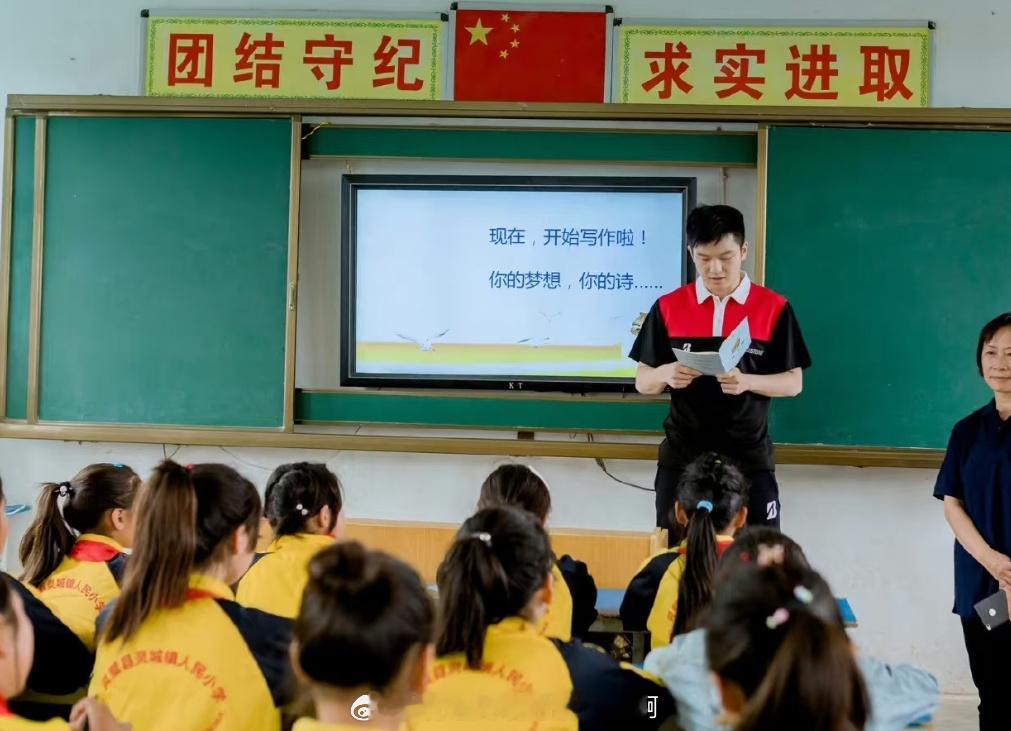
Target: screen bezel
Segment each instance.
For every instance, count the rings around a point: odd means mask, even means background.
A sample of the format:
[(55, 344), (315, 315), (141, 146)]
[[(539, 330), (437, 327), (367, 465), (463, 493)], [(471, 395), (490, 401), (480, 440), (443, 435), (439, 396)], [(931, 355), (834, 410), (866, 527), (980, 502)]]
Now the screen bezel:
[[(607, 392), (620, 393), (634, 392), (634, 378), (609, 379), (515, 376), (432, 376), (420, 374), (365, 374), (356, 372), (355, 363), (357, 284), (356, 254), (357, 250), (356, 225), (357, 193), (362, 190), (388, 189), (403, 190), (493, 190), (626, 192), (630, 191), (682, 193), (681, 228), (683, 232), (688, 213), (696, 206), (697, 179), (693, 177), (625, 177), (462, 175), (445, 176), (400, 174), (344, 174), (341, 183), (341, 248), (340, 387), (430, 389), (486, 389), (512, 391), (549, 391), (569, 393)], [(685, 245), (681, 251), (683, 284), (694, 279), (694, 266)]]

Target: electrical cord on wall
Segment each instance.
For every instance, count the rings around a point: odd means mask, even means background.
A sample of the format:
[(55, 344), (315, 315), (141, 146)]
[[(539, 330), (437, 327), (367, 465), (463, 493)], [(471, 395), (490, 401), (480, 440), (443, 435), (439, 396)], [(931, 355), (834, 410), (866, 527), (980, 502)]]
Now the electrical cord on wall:
[[(612, 480), (618, 483), (641, 491), (650, 492), (655, 492), (655, 488), (645, 487), (619, 478), (610, 471), (603, 459), (598, 457), (593, 459), (602, 472)], [(595, 441), (592, 434), (587, 434), (587, 440), (591, 443)]]

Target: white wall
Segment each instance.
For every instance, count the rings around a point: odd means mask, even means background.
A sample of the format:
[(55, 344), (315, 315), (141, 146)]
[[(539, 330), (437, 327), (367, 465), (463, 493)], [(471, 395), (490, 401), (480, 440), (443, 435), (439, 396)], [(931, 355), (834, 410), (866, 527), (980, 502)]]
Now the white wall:
[[(865, 650), (885, 658), (918, 661), (940, 677), (947, 693), (972, 690), (957, 623), (951, 615), (951, 539), (938, 505), (930, 497), (933, 475), (930, 471), (792, 467), (779, 468), (784, 500), (784, 528), (798, 538), (841, 595), (849, 596), (862, 622), (854, 636)], [(0, 4), (0, 27), (5, 31), (0, 50), (0, 93), (75, 94), (135, 94), (140, 86), (140, 9), (151, 4), (145, 0), (6, 0)], [(1011, 63), (1011, 10), (996, 2), (929, 0), (852, 0), (844, 5), (824, 0), (768, 0), (760, 5), (740, 0), (713, 0), (693, 6), (679, 3), (678, 17), (707, 19), (880, 20), (936, 20), (932, 93), (935, 106), (1011, 106), (1006, 70)], [(347, 487), (349, 513), (354, 516), (447, 521), (465, 517), (480, 479), (496, 463), (492, 458), (350, 453), (310, 453), (276, 450), (186, 448), (176, 456), (185, 462), (213, 459), (232, 463), (261, 485), (274, 464), (304, 456), (325, 460), (338, 470)], [(555, 505), (554, 523), (561, 526), (627, 529), (648, 528), (652, 519), (651, 495), (609, 481), (590, 460), (546, 459), (535, 462), (552, 483)], [(127, 462), (144, 472), (162, 457), (162, 446), (112, 445), (0, 440), (0, 468), (11, 502), (30, 501), (38, 481), (65, 478), (85, 464), (103, 459)], [(247, 9), (305, 8), (312, 0), (165, 0), (154, 7)], [(316, 6), (336, 10), (366, 8), (371, 11), (445, 10), (449, 3), (432, 0), (344, 0)], [(628, 18), (675, 17), (667, 0), (617, 0), (617, 13)], [(610, 464), (618, 475), (640, 484), (652, 484), (652, 467), (648, 462)], [(580, 4), (586, 0), (551, 0), (551, 5)], [(23, 517), (15, 519), (15, 539), (24, 528)]]

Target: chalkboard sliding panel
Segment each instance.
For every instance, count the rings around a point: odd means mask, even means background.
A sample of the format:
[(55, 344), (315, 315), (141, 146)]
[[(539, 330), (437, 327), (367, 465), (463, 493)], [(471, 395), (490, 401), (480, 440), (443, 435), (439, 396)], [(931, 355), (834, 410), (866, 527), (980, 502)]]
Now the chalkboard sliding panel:
[(994, 131), (772, 127), (769, 148), (767, 281), (793, 303), (815, 365), (805, 373), (804, 392), (796, 399), (775, 400), (771, 430), (775, 440), (796, 445), (829, 445), (846, 449), (901, 449), (933, 455), (944, 448), (953, 423), (993, 398), (977, 372), (974, 357), (978, 333), (985, 322), (1010, 307), (1011, 281), (1003, 273), (1011, 232), (1007, 203), (1011, 198), (1011, 133)]
[(206, 427), (283, 428), (288, 308), (291, 172), (293, 129), (292, 119), (161, 117), (66, 117), (49, 119), (46, 163), (45, 224), (39, 341), (38, 413), (40, 421), (70, 423), (157, 424)]
[(13, 166), (9, 171), (10, 178), (5, 180), (5, 208), (3, 256), (4, 282), (7, 291), (3, 296), (3, 305), (7, 308), (4, 320), (6, 333), (2, 343), (5, 347), (3, 393), (6, 399), (3, 414), (6, 419), (25, 420), (27, 411), (29, 328), (31, 301), (31, 288), (33, 232), (36, 209), (35, 199), (36, 115), (9, 118), (13, 137), (5, 147), (8, 163)]

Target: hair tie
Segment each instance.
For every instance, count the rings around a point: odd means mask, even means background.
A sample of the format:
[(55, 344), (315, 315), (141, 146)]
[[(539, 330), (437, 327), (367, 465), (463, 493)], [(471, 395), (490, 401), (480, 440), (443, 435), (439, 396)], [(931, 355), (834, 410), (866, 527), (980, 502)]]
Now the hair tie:
[(474, 539), (478, 540), (483, 543), (490, 548), (492, 547), (492, 537), (490, 533), (486, 532), (475, 532), (466, 537), (469, 539)]
[(59, 483), (59, 497), (65, 497), (72, 496), (73, 492), (73, 488), (70, 482), (63, 482)]
[(188, 464), (185, 466), (185, 470), (190, 473), (192, 473), (195, 465), (193, 464)]
[(125, 465), (121, 463), (115, 463), (111, 466), (115, 469), (120, 470), (124, 469)]
[(767, 568), (773, 566), (780, 566), (784, 564), (785, 560), (785, 550), (783, 544), (770, 545), (760, 544), (758, 547), (758, 554), (756, 560), (756, 565), (762, 568)]
[(696, 511), (701, 510), (712, 513), (714, 506), (712, 502), (708, 500), (700, 500), (696, 505)]
[(302, 503), (300, 503), (295, 506), (295, 510), (301, 513), (302, 516), (308, 516), (310, 511), (304, 507)]
[(794, 595), (802, 604), (809, 605), (814, 601), (814, 595), (812, 591), (803, 585), (798, 585), (794, 590)]
[(790, 613), (785, 607), (781, 607), (766, 619), (766, 625), (770, 630), (774, 630), (786, 623), (790, 617)]

